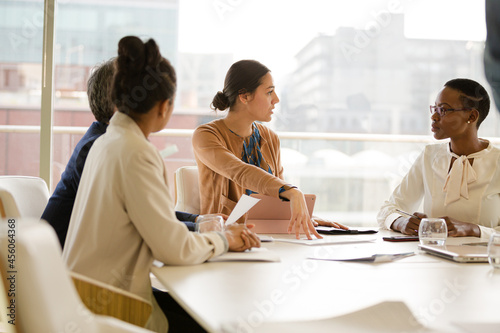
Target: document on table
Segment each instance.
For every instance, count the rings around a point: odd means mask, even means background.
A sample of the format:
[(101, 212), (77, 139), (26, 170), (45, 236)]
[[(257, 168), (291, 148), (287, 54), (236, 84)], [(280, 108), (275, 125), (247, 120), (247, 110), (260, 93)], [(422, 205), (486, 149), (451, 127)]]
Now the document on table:
[(253, 249), (242, 252), (227, 252), (219, 256), (212, 258), (207, 261), (211, 262), (215, 262), (238, 261), (252, 261), (275, 262), (279, 262), (280, 258), (275, 252), (271, 251), (266, 248), (251, 248)]
[(357, 256), (349, 257), (309, 257), (308, 259), (320, 260), (331, 261), (338, 261), (361, 262), (369, 262), (374, 263), (389, 262), (415, 255), (415, 252), (408, 252), (404, 253), (384, 254), (374, 254), (369, 256), (361, 257)]
[(274, 241), (279, 242), (285, 242), (311, 246), (329, 245), (346, 244), (359, 243), (372, 242), (376, 240), (376, 237), (353, 236), (329, 236), (331, 237), (326, 237), (322, 239), (318, 239), (314, 238), (310, 240), (306, 238), (302, 237), (301, 239), (283, 238), (274, 238)]
[(234, 223), (249, 210), (261, 199), (254, 198), (244, 194), (240, 198), (236, 205), (229, 216), (225, 224), (226, 226)]
[[(265, 322), (256, 327), (252, 326), (252, 332), (261, 333), (271, 333), (280, 332), (295, 333), (312, 332), (318, 333), (326, 332), (373, 333), (398, 333), (402, 332), (413, 333), (436, 333), (438, 332), (425, 327), (418, 322), (404, 302), (392, 301), (386, 301), (355, 312), (337, 317), (317, 320), (305, 321), (275, 322)], [(244, 331), (248, 328), (242, 326), (246, 323), (239, 322), (222, 325), (222, 331), (226, 333)]]
[(500, 322), (494, 323), (485, 323), (459, 322), (455, 322), (454, 324), (462, 329), (466, 332), (471, 333), (481, 332), (482, 333), (496, 333), (500, 332)]
[(258, 236), (261, 242), (273, 242), (274, 240), (275, 239), (271, 236), (267, 235), (258, 234)]

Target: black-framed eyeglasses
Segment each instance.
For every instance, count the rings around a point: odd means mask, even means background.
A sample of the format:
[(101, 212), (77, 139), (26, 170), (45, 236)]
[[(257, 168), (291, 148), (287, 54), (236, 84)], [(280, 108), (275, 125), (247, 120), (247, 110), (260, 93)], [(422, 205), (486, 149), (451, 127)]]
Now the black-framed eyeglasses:
[(469, 111), (474, 109), (472, 108), (455, 109), (449, 108), (447, 110), (447, 108), (436, 106), (431, 105), (430, 108), (430, 112), (432, 116), (435, 112), (436, 113), (441, 117), (444, 117), (447, 113), (451, 112), (460, 111)]

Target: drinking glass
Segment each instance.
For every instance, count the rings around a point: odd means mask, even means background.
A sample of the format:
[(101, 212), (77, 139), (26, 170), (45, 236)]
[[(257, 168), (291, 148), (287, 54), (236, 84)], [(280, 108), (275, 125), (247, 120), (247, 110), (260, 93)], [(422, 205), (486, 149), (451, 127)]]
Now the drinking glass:
[(446, 221), (441, 218), (423, 218), (420, 223), (419, 230), (419, 236), (420, 244), (425, 245), (444, 246), (446, 241), (447, 235), (447, 228)]
[(490, 237), (488, 245), (488, 260), (490, 264), (491, 265), (495, 268), (500, 268), (500, 233), (493, 233)]
[(200, 233), (214, 231), (222, 232), (224, 229), (224, 221), (222, 217), (222, 216), (215, 214), (207, 214), (205, 215), (200, 215), (197, 220), (196, 225), (196, 231)]

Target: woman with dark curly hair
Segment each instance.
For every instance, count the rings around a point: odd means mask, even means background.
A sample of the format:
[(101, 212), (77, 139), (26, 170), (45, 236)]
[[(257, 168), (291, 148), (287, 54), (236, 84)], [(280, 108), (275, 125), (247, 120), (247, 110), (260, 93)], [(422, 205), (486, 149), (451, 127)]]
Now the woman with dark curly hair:
[(129, 36), (121, 39), (118, 45), (118, 53), (111, 97), (118, 110), (111, 119), (106, 133), (96, 140), (87, 158), (78, 190), (63, 254), (69, 269), (133, 293), (153, 303), (153, 312), (146, 327), (158, 332), (193, 331), (202, 330), (193, 320), (173, 308), (176, 304), (164, 295), (154, 295), (149, 275), (153, 260), (158, 260), (166, 264), (183, 265), (202, 263), (229, 250), (242, 251), (261, 244), (258, 237), (244, 226), (235, 225), (222, 232), (193, 233), (176, 218), (173, 203), (167, 183), (167, 172), (162, 158), (157, 150), (148, 140), (149, 135), (164, 128), (172, 113), (176, 87), (176, 77), (174, 69), (166, 59), (162, 57), (155, 41), (151, 39), (144, 43), (138, 37)]

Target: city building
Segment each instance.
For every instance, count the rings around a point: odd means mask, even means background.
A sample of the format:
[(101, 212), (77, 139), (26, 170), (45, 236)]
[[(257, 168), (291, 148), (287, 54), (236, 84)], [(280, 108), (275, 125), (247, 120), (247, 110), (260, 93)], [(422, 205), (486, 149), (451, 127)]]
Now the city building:
[(421, 114), (427, 113), (438, 89), (448, 80), (457, 77), (484, 77), (481, 57), (484, 46), (484, 42), (409, 39), (404, 36), (404, 14), (393, 14), (389, 24), (376, 30), (361, 30), (353, 28), (339, 28), (334, 35), (319, 35), (302, 48), (296, 56), (297, 62), (296, 70), (290, 75), (282, 97), (282, 113), (276, 122), (276, 129), (290, 131), (310, 131), (344, 133), (417, 134), (428, 134), (430, 121)]

